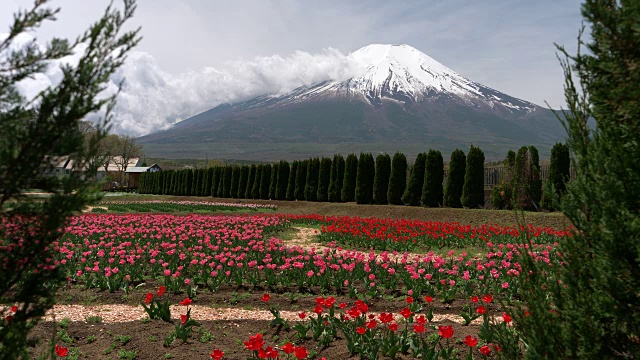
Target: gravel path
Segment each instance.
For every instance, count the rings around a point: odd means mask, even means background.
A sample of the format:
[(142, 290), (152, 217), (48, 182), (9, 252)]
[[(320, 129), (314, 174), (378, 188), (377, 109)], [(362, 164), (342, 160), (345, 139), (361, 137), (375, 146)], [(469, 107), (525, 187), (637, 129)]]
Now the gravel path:
[[(60, 320), (67, 318), (71, 321), (86, 321), (87, 317), (101, 316), (103, 323), (127, 322), (146, 319), (147, 315), (142, 306), (137, 306), (114, 304), (112, 305), (98, 305), (94, 306), (72, 305), (55, 305), (53, 309), (48, 312), (44, 319), (46, 321)], [(208, 321), (225, 320), (236, 320), (240, 319), (249, 320), (264, 320), (269, 321), (274, 318), (268, 310), (248, 310), (233, 308), (214, 308), (203, 305), (191, 305), (191, 317), (196, 320)], [(463, 320), (460, 316), (454, 315), (442, 315), (434, 314), (432, 323), (438, 323), (446, 321), (462, 324)], [(175, 305), (170, 307), (171, 314), (173, 319), (180, 319), (180, 314), (186, 313), (186, 306)], [(281, 318), (291, 321), (300, 321), (299, 312), (289, 311), (281, 311)], [(480, 324), (482, 320), (478, 319), (471, 323), (474, 325)], [(307, 313), (307, 316), (316, 316), (312, 313)], [(396, 320), (402, 320), (399, 315)], [(380, 313), (371, 313), (377, 315)]]

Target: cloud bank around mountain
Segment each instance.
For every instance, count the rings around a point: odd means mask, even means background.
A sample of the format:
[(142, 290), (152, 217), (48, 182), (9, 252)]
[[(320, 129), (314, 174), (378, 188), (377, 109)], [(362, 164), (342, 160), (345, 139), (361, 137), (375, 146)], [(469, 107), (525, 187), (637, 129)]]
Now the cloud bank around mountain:
[[(309, 85), (329, 79), (338, 80), (348, 79), (358, 72), (357, 66), (338, 50), (327, 48), (318, 53), (310, 53), (298, 51), (283, 57), (278, 55), (259, 57), (250, 60), (229, 62), (216, 68), (208, 67), (179, 74), (172, 74), (162, 70), (152, 55), (145, 52), (132, 51), (124, 65), (112, 76), (104, 95), (115, 94), (120, 83), (124, 82), (114, 113), (112, 131), (121, 134), (139, 136), (167, 128), (179, 121), (223, 103), (231, 103), (248, 99), (260, 95), (285, 93), (303, 85)], [(44, 89), (59, 82), (62, 75), (60, 64), (76, 64), (85, 48), (79, 45), (74, 55), (52, 62), (46, 72), (18, 83), (17, 87), (28, 101)], [(21, 34), (10, 47), (16, 49), (34, 40), (33, 35)], [(0, 34), (0, 41), (6, 38), (7, 34)]]

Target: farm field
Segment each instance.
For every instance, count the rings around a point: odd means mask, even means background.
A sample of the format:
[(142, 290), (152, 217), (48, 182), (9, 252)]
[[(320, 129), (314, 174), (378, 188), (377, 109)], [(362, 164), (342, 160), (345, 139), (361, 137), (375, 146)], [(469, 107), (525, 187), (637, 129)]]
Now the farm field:
[[(501, 312), (500, 305), (520, 300), (518, 255), (523, 251), (535, 252), (537, 260), (555, 264), (554, 245), (571, 234), (562, 227), (536, 224), (522, 228), (481, 222), (475, 210), (401, 208), (413, 211), (414, 217), (365, 217), (376, 211), (397, 211), (391, 207), (336, 204), (324, 214), (304, 214), (292, 211), (287, 215), (279, 202), (262, 202), (224, 205), (220, 199), (206, 205), (199, 198), (154, 202), (137, 196), (99, 204), (97, 208), (73, 218), (54, 247), (57, 256), (48, 266), (56, 266), (67, 275), (68, 284), (58, 291), (57, 305), (31, 335), (40, 342), (31, 349), (35, 357), (44, 352), (55, 333), (55, 343), (69, 350), (68, 359), (212, 359), (224, 352), (224, 359), (275, 358), (277, 351), (281, 359), (314, 358), (318, 359), (357, 358), (408, 359), (423, 354), (423, 358), (493, 358), (499, 349), (487, 323), (510, 323), (510, 316)], [(436, 214), (448, 221), (425, 221), (416, 218)], [(19, 235), (19, 229), (4, 224), (5, 235)], [(473, 214), (462, 218), (469, 222), (455, 222), (455, 216), (467, 212)], [(504, 223), (508, 223), (506, 212), (493, 212)], [(10, 316), (12, 304), (5, 304), (4, 316)], [(350, 216), (340, 214), (351, 209), (361, 209)], [(538, 219), (558, 220), (559, 216), (547, 215)], [(299, 211), (314, 204), (299, 202)]]

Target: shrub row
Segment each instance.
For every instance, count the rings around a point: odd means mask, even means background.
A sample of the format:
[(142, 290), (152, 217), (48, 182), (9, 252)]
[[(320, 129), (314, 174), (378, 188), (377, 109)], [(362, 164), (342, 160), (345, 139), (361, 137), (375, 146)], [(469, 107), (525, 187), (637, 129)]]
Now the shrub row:
[[(237, 198), (273, 200), (300, 200), (326, 202), (356, 202), (360, 204), (386, 204), (419, 206), (480, 207), (484, 205), (484, 153), (473, 145), (467, 158), (462, 150), (455, 150), (451, 156), (450, 174), (444, 187), (444, 161), (441, 152), (434, 150), (419, 154), (410, 170), (404, 153), (396, 153), (392, 158), (386, 154), (378, 155), (375, 159), (371, 153), (349, 154), (346, 159), (341, 155), (290, 162), (283, 160), (275, 164), (260, 164), (237, 166), (226, 165), (200, 169), (171, 170), (154, 173), (142, 173), (140, 181), (139, 193), (190, 196), (210, 196), (224, 198)], [(410, 177), (407, 184), (407, 171)]]

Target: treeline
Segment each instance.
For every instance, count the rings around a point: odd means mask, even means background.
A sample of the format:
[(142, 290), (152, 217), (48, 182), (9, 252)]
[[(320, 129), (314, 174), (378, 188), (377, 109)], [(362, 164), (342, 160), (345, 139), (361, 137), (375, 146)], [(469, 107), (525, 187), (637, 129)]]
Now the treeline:
[[(444, 160), (440, 151), (433, 150), (419, 154), (410, 168), (404, 153), (397, 153), (392, 156), (381, 154), (374, 158), (371, 153), (351, 154), (345, 158), (341, 155), (290, 162), (282, 160), (278, 163), (235, 166), (228, 165), (199, 169), (172, 170), (153, 173), (142, 173), (139, 192), (143, 194), (157, 194), (187, 196), (209, 196), (223, 198), (332, 202), (355, 202), (359, 204), (387, 204), (417, 206), (465, 208), (480, 208), (484, 206), (484, 154), (480, 148), (471, 145), (468, 155), (461, 150), (454, 151), (451, 155), (446, 183), (444, 177)], [(514, 154), (514, 169), (529, 168), (538, 163), (537, 151), (527, 150), (526, 154), (520, 154), (517, 160)], [(518, 175), (519, 181), (510, 180), (509, 185), (529, 191), (539, 184), (529, 185), (528, 181), (536, 176)], [(538, 204), (541, 200), (535, 196), (532, 201)], [(539, 181), (539, 165), (536, 165), (537, 172)], [(498, 208), (508, 208), (504, 204)]]

